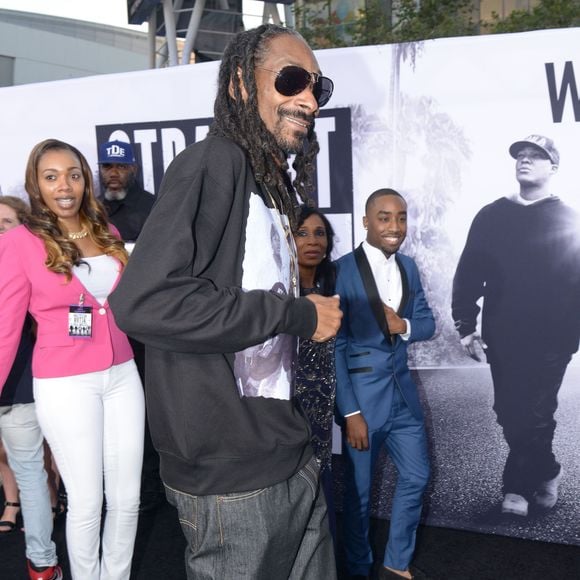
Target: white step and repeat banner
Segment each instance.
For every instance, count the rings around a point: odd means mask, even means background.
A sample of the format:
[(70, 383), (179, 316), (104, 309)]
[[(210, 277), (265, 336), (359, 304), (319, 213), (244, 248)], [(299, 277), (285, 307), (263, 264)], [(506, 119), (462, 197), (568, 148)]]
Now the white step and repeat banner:
[[(426, 408), (433, 461), (433, 476), (425, 507), (425, 521), (430, 524), (580, 545), (580, 366), (576, 356), (568, 367), (560, 393), (554, 451), (564, 470), (558, 504), (548, 512), (531, 511), (526, 519), (500, 515), (502, 472), (508, 450), (493, 411), (493, 389), (488, 364), (474, 362), (462, 353), (450, 314), (451, 282), (472, 218), (484, 204), (518, 191), (514, 161), (507, 152), (511, 143), (534, 133), (551, 137), (561, 153), (560, 171), (552, 178), (553, 192), (573, 207), (580, 208), (580, 28), (516, 34), (445, 39), (411, 44), (324, 50), (316, 53), (322, 69), (335, 83), (335, 94), (316, 123), (321, 150), (318, 162), (318, 203), (337, 227), (337, 257), (363, 240), (362, 216), (365, 198), (378, 187), (392, 187), (404, 194), (410, 204), (410, 231), (402, 251), (417, 258), (426, 291), (437, 318), (438, 332), (433, 341), (413, 347), (411, 355)], [(23, 189), (25, 163), (32, 146), (49, 136), (71, 142), (81, 150), (96, 170), (97, 143), (117, 137), (135, 143), (145, 188), (156, 193), (167, 165), (187, 145), (204, 137), (212, 116), (218, 63), (94, 77), (0, 89), (1, 193), (25, 196)], [(388, 517), (394, 473), (383, 457), (373, 496), (373, 516)], [(341, 462), (336, 456), (337, 506), (341, 505)], [(580, 325), (580, 312), (570, 312), (570, 319)]]

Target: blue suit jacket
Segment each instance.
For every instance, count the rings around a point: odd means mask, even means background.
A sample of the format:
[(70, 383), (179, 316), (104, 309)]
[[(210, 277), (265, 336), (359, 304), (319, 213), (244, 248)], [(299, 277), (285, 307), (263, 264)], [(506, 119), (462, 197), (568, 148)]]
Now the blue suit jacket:
[(422, 420), (423, 415), (416, 388), (407, 365), (407, 345), (413, 342), (428, 339), (434, 334), (435, 326), (433, 315), (424, 294), (416, 264), (411, 258), (401, 254), (395, 256), (401, 273), (403, 294), (398, 316), (410, 320), (411, 332), (409, 340), (404, 342), (399, 335), (390, 336), (382, 304), (370, 266), (361, 244), (356, 250), (337, 260), (337, 274), (336, 293), (340, 295), (341, 308), (344, 314), (341, 328), (336, 341), (337, 408), (339, 417), (361, 410), (370, 430), (379, 429), (389, 417), (394, 387), (398, 384), (405, 400), (414, 416)]

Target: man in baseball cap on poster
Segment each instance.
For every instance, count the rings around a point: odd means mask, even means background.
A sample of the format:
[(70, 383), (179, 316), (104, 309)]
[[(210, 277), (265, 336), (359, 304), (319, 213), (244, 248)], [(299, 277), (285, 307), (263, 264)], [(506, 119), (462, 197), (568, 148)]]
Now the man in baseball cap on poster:
[[(551, 192), (550, 182), (560, 165), (560, 155), (552, 139), (534, 134), (512, 144), (508, 151), (515, 160), (515, 175), (520, 192), (498, 199), (481, 209), (474, 219), (453, 282), (452, 313), (463, 346), (467, 355), (479, 362), (483, 353), (490, 367), (494, 391), (494, 409), (509, 449), (503, 475), (501, 512), (509, 517), (522, 517), (547, 511), (556, 505), (560, 483), (565, 483), (565, 471), (555, 457), (553, 443), (556, 424), (554, 417), (558, 404), (558, 393), (571, 356), (578, 350), (580, 331), (580, 236), (577, 213)], [(482, 297), (481, 335), (476, 327)]]

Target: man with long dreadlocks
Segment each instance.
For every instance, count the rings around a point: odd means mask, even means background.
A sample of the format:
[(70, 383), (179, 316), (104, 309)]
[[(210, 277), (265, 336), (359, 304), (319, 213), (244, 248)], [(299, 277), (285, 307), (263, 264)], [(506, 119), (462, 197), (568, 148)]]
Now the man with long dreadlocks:
[[(269, 24), (237, 34), (226, 49), (221, 65), (212, 127), (207, 138), (183, 151), (168, 168), (155, 206), (141, 234), (121, 282), (109, 300), (120, 327), (146, 345), (146, 389), (151, 433), (161, 459), (161, 473), (170, 502), (176, 506), (187, 542), (186, 561), (188, 578), (269, 580), (286, 578), (333, 579), (336, 574), (326, 506), (318, 482), (318, 466), (312, 454), (306, 420), (293, 404), (293, 372), (288, 360), (296, 352), (296, 336), (325, 342), (337, 333), (341, 316), (337, 298), (313, 295), (300, 299), (295, 248), (290, 229), (296, 213), (298, 196), (304, 200), (311, 183), (318, 146), (313, 128), (320, 107), (329, 102), (333, 82), (320, 74), (318, 63), (304, 39), (293, 30)], [(295, 153), (295, 182), (288, 179), (288, 154)]]

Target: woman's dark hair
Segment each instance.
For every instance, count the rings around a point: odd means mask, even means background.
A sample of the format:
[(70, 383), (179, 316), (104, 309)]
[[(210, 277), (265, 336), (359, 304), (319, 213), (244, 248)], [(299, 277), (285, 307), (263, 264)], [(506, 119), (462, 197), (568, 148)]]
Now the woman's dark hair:
[(295, 230), (296, 232), (310, 216), (317, 215), (322, 221), (326, 230), (327, 244), (326, 254), (316, 269), (315, 278), (315, 284), (319, 287), (321, 296), (332, 296), (335, 292), (336, 270), (331, 258), (334, 247), (334, 238), (335, 234), (331, 224), (324, 214), (315, 208), (303, 204), (300, 209), (297, 219)]
[[(296, 195), (305, 203), (308, 198), (308, 194), (312, 189), (315, 160), (319, 147), (313, 128), (309, 131), (302, 151), (297, 153), (293, 165), (296, 175), (292, 185), (297, 193), (289, 191), (284, 177), (288, 169), (286, 153), (281, 150), (273, 135), (266, 127), (259, 114), (255, 73), (255, 68), (261, 64), (267, 56), (269, 43), (275, 38), (282, 35), (289, 35), (303, 40), (302, 36), (295, 30), (272, 24), (265, 24), (253, 29), (238, 33), (226, 48), (220, 64), (217, 94), (214, 106), (214, 119), (209, 134), (227, 137), (239, 145), (247, 154), (257, 183), (270, 192), (282, 212), (286, 214), (291, 222), (295, 219), (298, 202)], [(247, 99), (243, 98), (242, 88), (247, 92)]]
[(27, 223), (30, 213), (30, 209), (27, 203), (23, 200), (17, 197), (13, 196), (0, 196), (0, 204), (4, 205), (11, 208), (16, 213), (19, 224)]

